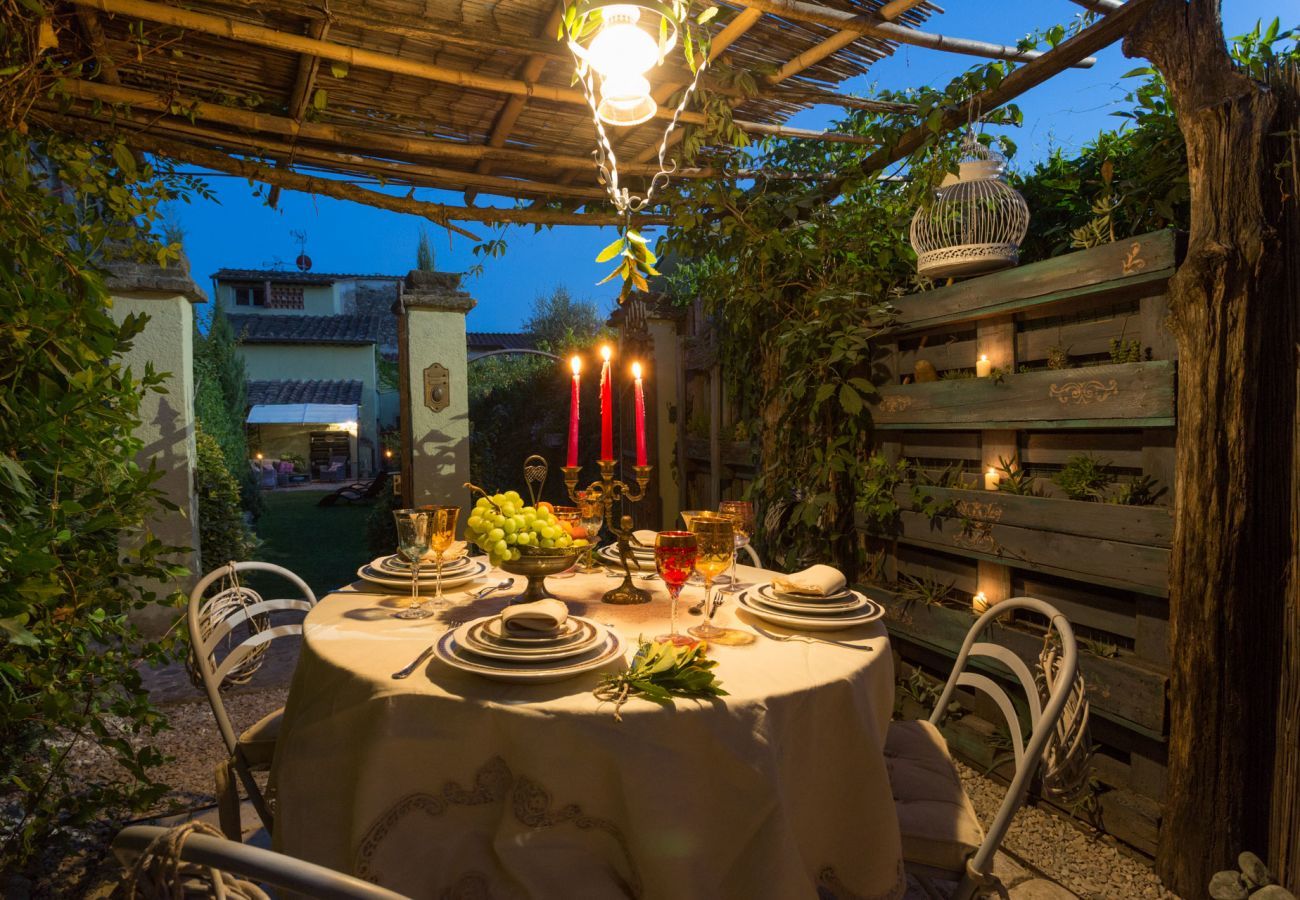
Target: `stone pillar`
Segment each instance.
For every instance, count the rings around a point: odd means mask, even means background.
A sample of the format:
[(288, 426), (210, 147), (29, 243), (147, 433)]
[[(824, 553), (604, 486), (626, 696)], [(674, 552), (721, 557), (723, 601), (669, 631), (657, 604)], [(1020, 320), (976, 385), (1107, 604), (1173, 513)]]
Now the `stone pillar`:
[[(143, 468), (155, 461), (163, 476), (156, 484), (179, 509), (158, 511), (149, 525), (162, 543), (192, 548), (178, 561), (194, 574), (187, 581), (153, 587), (161, 595), (176, 590), (187, 591), (199, 572), (199, 536), (197, 498), (194, 490), (195, 436), (193, 362), (193, 304), (205, 302), (207, 297), (184, 270), (131, 263), (113, 263), (106, 283), (113, 300), (111, 315), (120, 322), (133, 313), (150, 317), (143, 331), (134, 338), (132, 349), (123, 356), (122, 363), (140, 375), (150, 362), (156, 371), (167, 374), (165, 395), (149, 391), (143, 398), (140, 411), (141, 423), (136, 435), (144, 442), (137, 460)], [(133, 616), (145, 633), (160, 634), (171, 625), (177, 614), (175, 609), (160, 606), (137, 611)]]
[(402, 382), (403, 498), (410, 505), (437, 504), (466, 505), (468, 494), (462, 484), (470, 478), (466, 332), (465, 317), (477, 302), (459, 287), (461, 275), (413, 270), (408, 274), (399, 307), (399, 373)]

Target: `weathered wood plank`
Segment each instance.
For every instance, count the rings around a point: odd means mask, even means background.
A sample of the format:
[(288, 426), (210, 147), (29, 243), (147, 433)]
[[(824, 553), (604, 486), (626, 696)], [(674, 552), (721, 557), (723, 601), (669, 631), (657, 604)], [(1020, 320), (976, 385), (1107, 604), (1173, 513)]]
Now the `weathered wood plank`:
[[(1088, 683), (1089, 698), (1094, 712), (1135, 729), (1149, 737), (1159, 738), (1165, 730), (1165, 694), (1168, 680), (1166, 675), (1124, 657), (1106, 658), (1080, 653), (1080, 667)], [(939, 650), (954, 659), (974, 620), (970, 613), (946, 607), (914, 605), (906, 610), (893, 592), (868, 586), (864, 591), (886, 607), (886, 626), (891, 634)], [(1008, 647), (1033, 667), (1042, 648), (1042, 637), (1015, 628), (999, 626), (985, 633), (984, 640)], [(997, 663), (989, 662), (986, 668), (1005, 677), (1008, 673)]]
[(942, 432), (890, 432), (881, 438), (885, 441), (899, 433), (903, 455), (916, 458), (949, 460), (970, 462), (973, 469), (977, 465), (980, 455), (980, 431), (946, 431)]
[[(1072, 457), (1084, 454), (1090, 454), (1109, 461), (1112, 466), (1137, 470), (1143, 470), (1145, 430), (1132, 429), (1065, 433), (1059, 432), (1028, 432), (1022, 436), (1021, 462), (1026, 466), (1063, 465)], [(1040, 486), (1048, 487), (1047, 479), (1040, 479)]]
[(1157, 285), (1167, 280), (1177, 263), (1174, 232), (1165, 230), (995, 273), (934, 290), (904, 297), (894, 304), (898, 312), (895, 329), (899, 332), (918, 330), (953, 321), (982, 318), (1086, 294), (1120, 290), (1140, 284)]
[(871, 412), (877, 428), (1037, 428), (1158, 427), (1174, 425), (1174, 363), (1167, 361), (1156, 361), (1008, 375), (1000, 382), (977, 378), (885, 387)]
[(1026, 572), (1016, 577), (1013, 582), (1014, 594), (1037, 597), (1051, 603), (1063, 612), (1071, 622), (1135, 641), (1138, 629), (1137, 614), (1143, 603), (1156, 607), (1168, 606), (1164, 600), (1112, 589), (1102, 586), (1049, 577), (1040, 573)]
[(898, 539), (903, 543), (939, 549), (976, 560), (988, 560), (1023, 570), (1042, 572), (1072, 579), (1113, 586), (1155, 596), (1167, 596), (1169, 551), (1164, 548), (985, 522), (963, 523), (944, 517), (933, 523), (926, 515), (909, 511), (901, 514), (901, 533)]

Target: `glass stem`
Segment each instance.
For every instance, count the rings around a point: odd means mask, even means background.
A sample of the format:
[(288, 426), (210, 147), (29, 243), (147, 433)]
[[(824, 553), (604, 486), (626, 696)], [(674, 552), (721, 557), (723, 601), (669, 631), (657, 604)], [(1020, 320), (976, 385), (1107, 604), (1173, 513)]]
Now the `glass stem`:
[(712, 578), (705, 578), (705, 629), (712, 629), (713, 605), (711, 596), (712, 586)]
[(441, 581), (442, 577), (443, 556), (440, 552), (436, 559), (436, 581), (435, 602), (440, 602), (443, 598)]
[(729, 592), (735, 592), (737, 580), (736, 575), (736, 571), (738, 552), (733, 552), (730, 570)]
[(670, 633), (673, 638), (676, 638), (678, 633), (677, 620), (678, 603), (681, 586), (668, 585), (671, 599), (670, 608)]
[(413, 577), (412, 582), (413, 586), (413, 590), (411, 606), (415, 607), (419, 605), (419, 559), (418, 556), (416, 560), (413, 564)]

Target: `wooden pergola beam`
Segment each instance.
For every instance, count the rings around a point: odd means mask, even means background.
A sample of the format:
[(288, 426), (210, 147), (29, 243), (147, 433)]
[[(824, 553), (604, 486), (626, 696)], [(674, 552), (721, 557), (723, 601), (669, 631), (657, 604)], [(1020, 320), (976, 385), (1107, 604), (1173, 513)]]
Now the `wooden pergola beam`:
[(923, 146), (934, 136), (967, 124), (976, 112), (986, 113), (1001, 106), (1074, 65), (1080, 60), (1122, 38), (1155, 0), (1128, 0), (1121, 7), (1035, 59), (1014, 70), (995, 87), (978, 93), (962, 104), (945, 109), (936, 128), (923, 123), (906, 131), (891, 145), (883, 147), (859, 162), (852, 172), (838, 176), (825, 186), (814, 191), (812, 195), (826, 202), (838, 197), (848, 180), (877, 174), (889, 165), (904, 159)]
[[(279, 169), (203, 147), (149, 133), (122, 133), (101, 123), (79, 120), (75, 123), (76, 133), (95, 139), (121, 138), (130, 148), (214, 170), (297, 191), (351, 201), (396, 212), (421, 216), (475, 241), (481, 240), (478, 236), (451, 223), (456, 221), (501, 224), (519, 224), (620, 226), (626, 221), (621, 214), (602, 214), (519, 208), (459, 207), (395, 196), (362, 188), (344, 181), (307, 175), (287, 169)], [(671, 217), (659, 215), (639, 215), (638, 222), (651, 225), (671, 224)], [(52, 129), (60, 130), (58, 119), (37, 111), (32, 118)]]
[[(834, 35), (795, 57), (782, 66), (777, 72), (767, 77), (766, 81), (770, 84), (777, 84), (801, 72), (861, 38), (863, 34), (852, 30), (841, 30)], [(880, 17), (887, 21), (891, 21), (926, 0), (893, 0), (879, 10)]]
[[(746, 6), (794, 20), (815, 23), (842, 30), (850, 30), (870, 37), (942, 51), (988, 58), (1022, 62), (1037, 59), (1051, 51), (1021, 50), (1015, 47), (927, 32), (887, 21), (877, 15), (857, 14), (800, 0), (737, 0)], [(1071, 63), (1073, 67), (1089, 68), (1096, 62), (1091, 57), (1082, 57)]]
[[(305, 115), (320, 66), (320, 57), (313, 55), (305, 55), (300, 57), (294, 84), (291, 89), (287, 106), (291, 120), (300, 123)], [(318, 40), (324, 39), (328, 34), (331, 24), (328, 19), (312, 21), (308, 26), (308, 36)], [(268, 205), (277, 208), (280, 192), (279, 186), (271, 186), (268, 196)]]

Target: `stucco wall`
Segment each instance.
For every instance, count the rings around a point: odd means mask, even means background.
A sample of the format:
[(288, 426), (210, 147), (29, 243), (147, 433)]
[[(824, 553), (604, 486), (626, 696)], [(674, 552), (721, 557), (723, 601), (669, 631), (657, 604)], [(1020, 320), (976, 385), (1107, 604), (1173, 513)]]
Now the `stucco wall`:
[[(465, 326), (465, 310), (414, 308), (407, 306), (408, 369), (411, 401), (412, 473), (412, 496), (415, 504), (464, 504), (468, 495), (462, 485), (469, 477), (469, 423)], [(423, 371), (435, 361), (450, 370), (450, 406), (436, 413), (425, 406), (423, 398)]]
[(655, 449), (651, 461), (656, 463), (660, 496), (662, 521), (666, 527), (676, 522), (679, 512), (679, 500), (678, 467), (671, 465), (676, 453), (678, 423), (684, 422), (685, 410), (676, 410), (675, 422), (670, 420), (669, 407), (678, 404), (678, 380), (681, 375), (680, 347), (674, 320), (651, 319), (646, 322), (653, 347), (652, 377), (656, 378), (655, 393), (657, 401), (653, 410), (647, 410), (648, 414), (655, 416)]
[[(139, 376), (150, 362), (158, 372), (167, 373), (166, 394), (146, 393), (141, 404), (142, 423), (136, 433), (145, 445), (139, 455), (140, 466), (148, 466), (152, 460), (164, 474), (157, 485), (180, 510), (160, 510), (149, 523), (157, 537), (165, 543), (193, 548), (180, 562), (196, 574), (199, 570), (197, 500), (193, 490), (195, 461), (193, 357), (193, 314), (190, 300), (184, 296), (114, 290), (112, 316), (119, 322), (132, 313), (150, 317), (143, 332), (134, 339), (132, 350), (124, 355), (124, 363)], [(138, 611), (132, 617), (149, 633), (158, 634), (170, 626), (178, 611), (160, 606)], [(188, 590), (193, 578), (153, 587), (157, 591)]]
[[(338, 285), (303, 285), (304, 306), (302, 310), (251, 306), (239, 306), (235, 305), (234, 284), (218, 283), (215, 289), (218, 304), (228, 312), (238, 314), (299, 315), (335, 315), (344, 312), (339, 299)], [(240, 285), (254, 282), (239, 282)]]
[(364, 476), (374, 472), (381, 453), (378, 443), (377, 419), (380, 407), (377, 391), (377, 371), (374, 346), (259, 344), (240, 344), (239, 351), (244, 360), (249, 380), (360, 380), (362, 384), (361, 404), (358, 413), (358, 446), (354, 461), (360, 464), (359, 475)]

